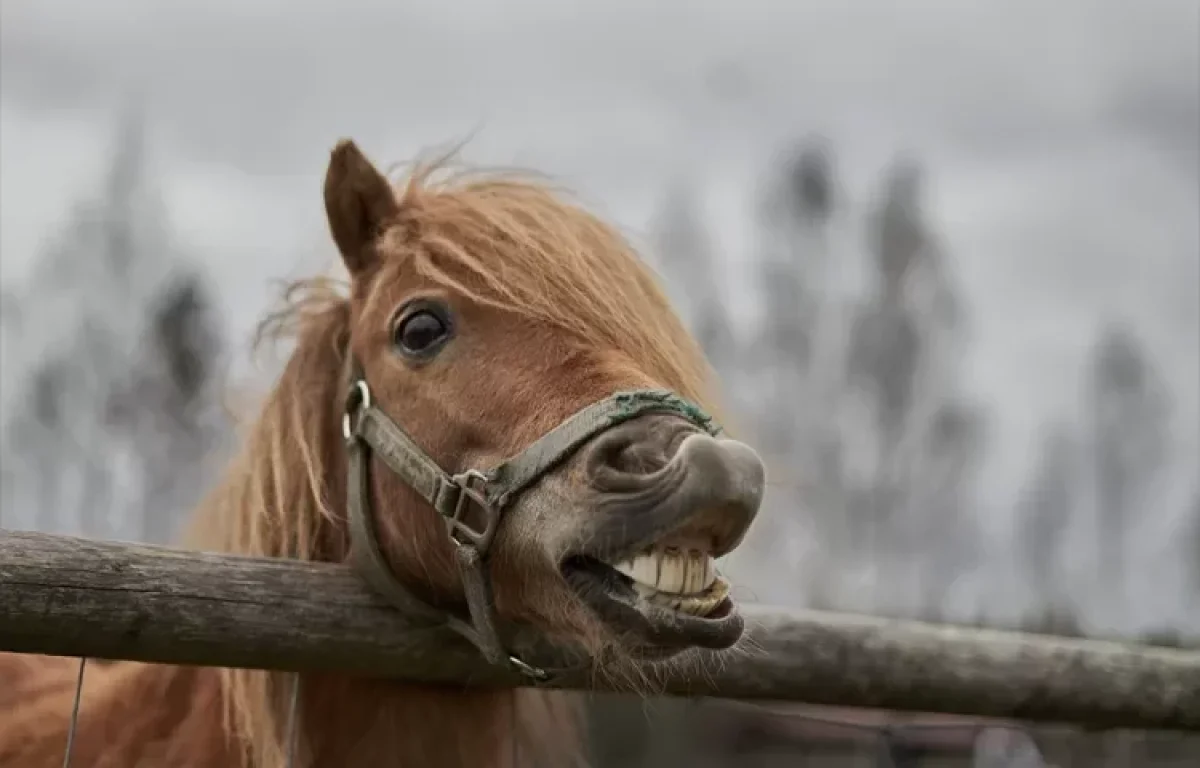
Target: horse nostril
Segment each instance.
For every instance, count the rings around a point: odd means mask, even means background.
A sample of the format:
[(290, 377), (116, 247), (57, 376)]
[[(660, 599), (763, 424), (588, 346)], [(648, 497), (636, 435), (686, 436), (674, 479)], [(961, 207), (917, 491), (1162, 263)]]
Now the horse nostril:
[[(765, 487), (765, 467), (761, 458), (751, 447), (731, 439), (713, 437), (680, 419), (653, 418), (635, 419), (592, 440), (584, 467), (589, 488), (599, 495), (606, 518), (600, 525), (611, 525), (621, 531), (613, 536), (622, 540), (632, 537), (642, 544), (651, 541), (693, 549), (718, 558), (739, 545), (760, 509)], [(662, 538), (665, 531), (676, 537), (667, 541)]]
[(669, 464), (671, 457), (681, 438), (695, 429), (677, 417), (662, 417), (655, 415), (632, 420), (602, 434), (592, 441), (585, 464), (589, 482), (603, 490), (631, 490), (637, 481), (660, 471)]
[(589, 461), (593, 468), (621, 468), (628, 463), (625, 454), (632, 445), (632, 441), (627, 439), (617, 440), (611, 439), (611, 433), (597, 438), (593, 445)]
[(627, 474), (647, 474), (657, 470), (666, 463), (665, 453), (657, 446), (652, 446), (646, 441), (636, 441), (626, 438), (614, 440), (611, 445), (605, 447), (604, 461), (611, 470)]

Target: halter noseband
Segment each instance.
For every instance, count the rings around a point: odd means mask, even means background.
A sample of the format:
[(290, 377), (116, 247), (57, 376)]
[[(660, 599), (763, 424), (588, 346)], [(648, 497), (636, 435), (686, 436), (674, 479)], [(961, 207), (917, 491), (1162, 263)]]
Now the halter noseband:
[[(641, 414), (654, 411), (679, 415), (710, 434), (720, 434), (720, 428), (702, 409), (666, 390), (621, 391), (581, 409), (514, 456), (486, 471), (470, 469), (454, 475), (445, 471), (417, 445), (410, 436), (375, 403), (360, 364), (352, 360), (350, 382), (342, 423), (348, 454), (348, 509), (352, 567), (375, 589), (399, 610), (445, 624), (468, 640), (493, 664), (507, 664), (532, 680), (547, 680), (549, 673), (507, 652), (499, 636), (491, 581), (486, 570), (486, 560), (504, 513), (517, 496), (560, 464), (591, 438)], [(374, 452), (392, 472), (409, 485), (444, 518), (454, 548), (469, 613), (467, 617), (429, 605), (396, 578), (381, 550), (374, 522), (370, 481), (370, 458)]]

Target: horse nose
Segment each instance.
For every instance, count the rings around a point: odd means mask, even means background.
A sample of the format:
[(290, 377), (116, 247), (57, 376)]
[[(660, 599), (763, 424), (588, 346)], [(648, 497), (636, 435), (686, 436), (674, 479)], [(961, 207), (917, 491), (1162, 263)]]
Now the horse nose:
[(703, 511), (692, 523), (692, 527), (702, 527), (708, 517), (713, 519), (709, 529), (713, 534), (713, 556), (720, 557), (740, 544), (758, 513), (765, 491), (765, 466), (758, 454), (750, 446), (735, 440), (717, 438), (698, 432), (685, 438), (665, 471), (677, 466), (683, 481), (675, 492), (680, 506)]
[(721, 534), (714, 543), (716, 557), (736, 547), (757, 515), (765, 491), (765, 465), (755, 450), (736, 440), (712, 437), (685, 420), (673, 415), (649, 414), (615, 427), (592, 441), (584, 466), (588, 481), (594, 489), (612, 498), (629, 502), (631, 510), (650, 504), (687, 513), (704, 513), (703, 517), (719, 517)]

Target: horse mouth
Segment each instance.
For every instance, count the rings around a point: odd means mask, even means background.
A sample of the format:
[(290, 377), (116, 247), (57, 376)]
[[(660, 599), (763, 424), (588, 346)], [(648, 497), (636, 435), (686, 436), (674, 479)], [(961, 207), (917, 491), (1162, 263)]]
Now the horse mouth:
[(745, 625), (729, 595), (730, 585), (717, 571), (715, 557), (723, 554), (714, 536), (707, 536), (695, 523), (715, 516), (701, 513), (689, 524), (651, 540), (603, 552), (579, 552), (566, 557), (561, 567), (565, 580), (591, 611), (609, 627), (633, 656), (666, 657), (691, 647), (723, 650), (735, 644), (741, 636)]

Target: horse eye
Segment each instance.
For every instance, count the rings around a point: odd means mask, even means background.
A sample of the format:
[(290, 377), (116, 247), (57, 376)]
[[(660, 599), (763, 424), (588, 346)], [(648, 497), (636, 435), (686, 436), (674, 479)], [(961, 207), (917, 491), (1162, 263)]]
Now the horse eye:
[(437, 313), (428, 309), (419, 309), (407, 315), (394, 327), (394, 344), (404, 354), (416, 357), (428, 357), (449, 337), (449, 329), (447, 321)]

